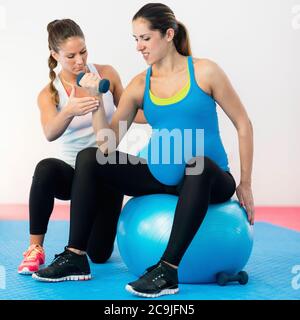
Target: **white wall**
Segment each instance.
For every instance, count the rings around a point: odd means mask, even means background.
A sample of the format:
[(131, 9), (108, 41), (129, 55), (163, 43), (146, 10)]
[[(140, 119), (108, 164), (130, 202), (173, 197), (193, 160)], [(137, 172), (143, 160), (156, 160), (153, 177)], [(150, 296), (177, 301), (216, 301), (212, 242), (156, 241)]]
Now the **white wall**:
[[(300, 63), (300, 0), (200, 0), (176, 0), (163, 2), (171, 6), (177, 16), (189, 28), (194, 57), (207, 57), (217, 62), (227, 73), (245, 105), (254, 125), (255, 137), (255, 157), (253, 177), (253, 189), (257, 205), (300, 205), (300, 171), (299, 128), (298, 124), (300, 117), (299, 105), (300, 99), (299, 81)], [(32, 0), (23, 1), (9, 0), (0, 0), (0, 100), (1, 106), (0, 129), (0, 203), (18, 203), (27, 202), (32, 174), (36, 163), (44, 157), (57, 155), (57, 144), (47, 142), (42, 133), (36, 101), (37, 93), (48, 81), (47, 59), (48, 55), (46, 26), (49, 21), (58, 18), (72, 18), (80, 24), (85, 34), (91, 62), (111, 64), (118, 70), (125, 85), (136, 74), (147, 67), (144, 61), (135, 50), (135, 43), (131, 35), (131, 17), (146, 1), (131, 0), (127, 1), (106, 1), (52, 0), (48, 2)], [(239, 161), (236, 131), (228, 119), (221, 111), (220, 123), (223, 140), (228, 153), (234, 176), (239, 179)]]

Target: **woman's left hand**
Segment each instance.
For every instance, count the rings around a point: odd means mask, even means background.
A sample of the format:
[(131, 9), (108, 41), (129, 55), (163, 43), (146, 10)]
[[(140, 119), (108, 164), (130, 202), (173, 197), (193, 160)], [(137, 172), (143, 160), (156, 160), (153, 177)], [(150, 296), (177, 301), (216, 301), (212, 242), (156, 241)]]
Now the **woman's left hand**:
[(255, 212), (253, 196), (251, 186), (250, 184), (244, 183), (241, 182), (237, 188), (236, 187), (236, 192), (240, 205), (244, 207), (247, 213), (250, 224), (253, 225), (254, 223), (254, 218)]

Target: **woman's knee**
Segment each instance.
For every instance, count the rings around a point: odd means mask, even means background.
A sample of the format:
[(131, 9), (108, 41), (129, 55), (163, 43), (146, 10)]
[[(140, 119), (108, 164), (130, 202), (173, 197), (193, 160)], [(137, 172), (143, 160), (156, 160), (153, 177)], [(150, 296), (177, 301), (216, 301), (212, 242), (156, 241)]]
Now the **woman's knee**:
[(205, 176), (214, 174), (217, 167), (217, 166), (209, 157), (205, 156), (198, 156), (191, 159), (190, 159), (186, 166), (186, 175), (195, 176)]
[(110, 258), (113, 251), (113, 247), (105, 250), (100, 250), (97, 252), (92, 252), (88, 250), (87, 253), (89, 257), (93, 263), (100, 264), (104, 263)]
[(41, 181), (46, 181), (50, 179), (53, 179), (53, 176), (55, 176), (56, 168), (57, 170), (57, 165), (56, 163), (57, 159), (49, 158), (41, 160), (38, 164), (37, 164), (35, 169), (33, 178), (38, 180)]
[(76, 167), (84, 167), (85, 169), (90, 166), (94, 166), (97, 161), (96, 157), (97, 149), (98, 148), (88, 148), (83, 150), (82, 150), (77, 154), (76, 161)]

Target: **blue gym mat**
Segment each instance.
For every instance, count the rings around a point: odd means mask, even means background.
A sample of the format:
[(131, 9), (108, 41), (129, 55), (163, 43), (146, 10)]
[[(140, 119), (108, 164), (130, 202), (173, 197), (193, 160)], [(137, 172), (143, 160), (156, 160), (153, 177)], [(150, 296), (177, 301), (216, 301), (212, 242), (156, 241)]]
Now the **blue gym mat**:
[[(136, 280), (135, 276), (130, 274), (121, 259), (116, 245), (112, 256), (108, 262), (101, 265), (91, 264), (93, 280), (89, 281), (76, 281), (56, 283), (44, 283), (33, 280), (30, 276), (19, 275), (16, 270), (22, 256), (22, 252), (26, 249), (28, 242), (28, 222), (22, 221), (0, 221), (0, 300), (7, 300), (54, 300), (141, 300), (142, 298), (136, 297), (123, 290), (128, 281)], [(255, 238), (253, 251), (250, 259), (245, 269), (249, 274), (249, 283), (244, 286), (237, 284), (232, 284), (222, 287), (215, 284), (191, 285), (180, 285), (180, 294), (169, 296), (161, 296), (159, 300), (276, 300), (298, 300), (300, 296), (300, 282), (292, 272), (293, 266), (298, 266), (300, 271), (300, 233), (266, 223), (256, 222), (255, 227)], [(53, 258), (55, 253), (60, 253), (67, 243), (68, 221), (51, 221), (49, 227), (45, 243), (48, 264)]]

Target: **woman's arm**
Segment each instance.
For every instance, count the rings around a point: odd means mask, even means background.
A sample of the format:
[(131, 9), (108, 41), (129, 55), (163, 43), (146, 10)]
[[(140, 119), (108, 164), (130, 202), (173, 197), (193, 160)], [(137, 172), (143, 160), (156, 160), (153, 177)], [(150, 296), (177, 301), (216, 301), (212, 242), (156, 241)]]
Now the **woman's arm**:
[[(140, 104), (142, 99), (143, 93), (144, 88), (141, 80), (141, 76), (136, 76), (138, 77), (134, 78), (123, 92), (120, 99), (117, 109), (114, 114), (110, 126), (107, 121), (104, 110), (103, 105), (102, 95), (99, 96), (100, 106), (98, 110), (93, 112), (93, 124), (94, 130), (96, 135), (97, 143), (101, 151), (106, 154), (115, 150), (131, 125), (134, 120), (139, 109)], [(114, 140), (112, 139), (108, 142), (106, 137), (113, 135)], [(83, 86), (86, 84), (82, 84)]]
[[(111, 67), (112, 69), (112, 76), (114, 80), (114, 94), (113, 92), (115, 106), (118, 106), (119, 104), (120, 99), (123, 92), (124, 91), (120, 77), (116, 70)], [(147, 119), (146, 121), (143, 110), (139, 109), (134, 119), (134, 122), (137, 123), (141, 124), (145, 124), (147, 123)]]
[(38, 104), (40, 111), (40, 115), (42, 127), (47, 140), (49, 141), (53, 141), (60, 137), (63, 134), (70, 123), (72, 121), (73, 117), (69, 109), (63, 109), (62, 112), (58, 112), (56, 107), (51, 98), (51, 94), (48, 86), (43, 89), (40, 93), (38, 97)]
[[(122, 94), (124, 90), (122, 85), (121, 80), (118, 73), (112, 68), (113, 69), (112, 73), (114, 81), (114, 102), (116, 106), (118, 106)], [(139, 109), (134, 119), (135, 124), (136, 123), (143, 124), (147, 124), (147, 120), (145, 118), (143, 110)]]
[(108, 79), (110, 82), (110, 90), (113, 96), (114, 106), (118, 106), (120, 99), (121, 96), (124, 90), (120, 77), (117, 71), (110, 65), (95, 65), (99, 74), (100, 74), (102, 78)]
[(53, 141), (59, 138), (65, 131), (74, 117), (75, 116), (84, 115), (97, 109), (99, 104), (97, 100), (93, 97), (77, 98), (75, 96), (75, 86), (73, 89), (67, 104), (59, 113), (57, 108), (53, 102), (51, 97), (51, 93), (48, 85), (41, 91), (38, 97), (38, 105), (40, 110), (41, 122), (44, 133), (48, 141)]
[(253, 197), (251, 188), (252, 178), (251, 180), (253, 160), (253, 128), (250, 120), (247, 114), (246, 110), (223, 70), (216, 64), (210, 61), (207, 61), (205, 74), (209, 82), (212, 96), (230, 119), (237, 130), (239, 143), (240, 165), (240, 182), (236, 192), (241, 205), (245, 206), (251, 224), (254, 224), (254, 208)]
[[(101, 69), (101, 65), (94, 65), (97, 67), (98, 71), (102, 76), (102, 77), (107, 78), (110, 80), (113, 97), (115, 106), (118, 106), (122, 94), (124, 90), (122, 83), (122, 82), (118, 73), (112, 66), (108, 65)], [(143, 110), (139, 109), (136, 116), (134, 120), (135, 123), (145, 124), (148, 122), (145, 118)]]

